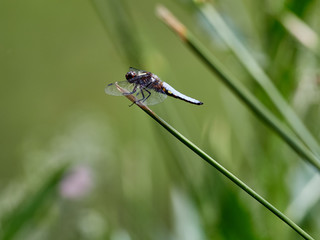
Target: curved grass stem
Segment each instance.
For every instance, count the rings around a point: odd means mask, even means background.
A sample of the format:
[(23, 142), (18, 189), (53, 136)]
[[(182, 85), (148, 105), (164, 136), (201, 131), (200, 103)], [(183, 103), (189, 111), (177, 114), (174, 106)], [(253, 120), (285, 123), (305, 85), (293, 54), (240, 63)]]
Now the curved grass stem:
[(21, 202), (21, 205), (17, 207), (7, 219), (1, 219), (2, 224), (0, 234), (0, 239), (4, 240), (8, 240), (15, 239), (17, 235), (21, 232), (26, 225), (30, 224), (30, 220), (35, 217), (41, 207), (46, 206), (46, 202), (56, 190), (57, 187), (67, 170), (68, 170), (69, 164), (65, 164), (54, 171), (35, 193), (34, 195), (28, 196), (25, 200)]
[(294, 39), (295, 39), (302, 45), (320, 59), (320, 42), (318, 34), (308, 25), (301, 19), (288, 9), (283, 9), (280, 14), (275, 14), (274, 16), (283, 26)]
[[(146, 113), (175, 137), (186, 146), (190, 149), (225, 176), (243, 190), (269, 210), (287, 224), (299, 234), (304, 238), (309, 240), (314, 239), (309, 235), (290, 219), (253, 190), (238, 178), (220, 164), (201, 149), (166, 122), (152, 111), (145, 105), (137, 100), (134, 95), (129, 95), (125, 94), (124, 96), (137, 105)], [(127, 91), (116, 84), (119, 91), (123, 93), (129, 93)]]
[[(197, 5), (200, 11), (208, 23), (216, 30), (219, 35), (236, 56), (240, 62), (262, 88), (296, 134), (314, 154), (320, 155), (320, 147), (318, 143), (310, 132), (305, 126), (297, 115), (283, 97), (272, 81), (257, 62), (249, 51), (236, 36), (228, 26), (220, 15), (210, 3), (201, 3), (197, 2)], [(303, 44), (310, 47), (308, 48), (316, 52), (315, 50), (318, 45), (318, 39), (315, 33), (309, 29), (306, 25), (294, 18), (292, 14), (287, 13), (282, 15), (281, 22), (287, 29), (291, 26), (298, 23), (303, 26), (298, 29), (304, 29), (305, 33), (308, 29), (308, 32), (302, 35), (312, 36), (307, 39), (311, 39), (308, 44)]]
[(211, 71), (215, 73), (223, 83), (227, 85), (233, 93), (241, 99), (252, 111), (256, 115), (274, 131), (296, 152), (306, 161), (320, 171), (320, 161), (317, 156), (313, 153), (302, 143), (300, 139), (295, 136), (292, 131), (277, 118), (251, 93), (247, 89), (243, 84), (226, 70), (222, 65), (197, 38), (182, 24), (164, 7), (158, 7), (157, 12), (160, 18), (181, 37), (181, 38), (208, 67)]

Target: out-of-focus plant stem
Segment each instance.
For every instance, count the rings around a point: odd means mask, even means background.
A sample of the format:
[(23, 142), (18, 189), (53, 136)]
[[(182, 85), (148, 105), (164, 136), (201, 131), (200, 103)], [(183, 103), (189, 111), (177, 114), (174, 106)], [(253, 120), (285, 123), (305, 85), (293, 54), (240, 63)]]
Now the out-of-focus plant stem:
[(115, 48), (124, 62), (127, 62), (127, 65), (131, 65), (140, 66), (142, 61), (141, 58), (141, 51), (142, 51), (138, 37), (137, 30), (133, 20), (130, 12), (126, 7), (126, 0), (90, 0), (100, 19), (106, 31), (110, 36), (111, 41), (112, 41)]
[(56, 190), (57, 186), (70, 165), (66, 164), (58, 169), (49, 176), (47, 180), (36, 193), (32, 196), (28, 196), (28, 198), (24, 201), (21, 204), (13, 213), (8, 219), (2, 220), (2, 228), (0, 232), (0, 239), (4, 240), (8, 240), (13, 239), (20, 230), (33, 218), (37, 211), (43, 206), (45, 202)]
[(208, 163), (215, 168), (221, 173), (246, 192), (283, 221), (287, 224), (299, 234), (306, 239), (314, 239), (304, 231), (290, 219), (258, 194), (238, 178), (220, 164), (201, 149), (184, 136), (174, 128), (157, 115), (145, 105), (137, 100), (134, 95), (126, 95), (129, 93), (126, 90), (117, 85), (116, 85), (119, 91), (125, 94), (127, 98), (138, 106), (146, 113), (175, 137), (186, 146)]
[(275, 117), (254, 95), (249, 92), (241, 82), (228, 72), (200, 41), (164, 7), (159, 7), (157, 10), (159, 17), (172, 29), (180, 36), (184, 43), (186, 43), (209, 68), (212, 71), (245, 103), (252, 111), (254, 113), (276, 132), (281, 138), (291, 146), (293, 150), (297, 152), (301, 157), (313, 166), (320, 171), (320, 160), (293, 134), (291, 130)]
[[(217, 32), (222, 39), (238, 58), (240, 62), (262, 88), (279, 111), (288, 123), (294, 132), (305, 144), (312, 152), (318, 156), (320, 156), (320, 147), (318, 143), (300, 119), (286, 101), (268, 76), (260, 66), (249, 51), (229, 28), (220, 15), (212, 5), (208, 3), (200, 1), (195, 1), (200, 11), (208, 22)], [(320, 54), (317, 50), (318, 44), (318, 39), (316, 34), (301, 21), (300, 21), (292, 14), (286, 12), (279, 16), (280, 21), (292, 35), (296, 36), (297, 39), (314, 53)], [(303, 29), (304, 33), (300, 33)], [(298, 35), (297, 31), (300, 31)]]
[(313, 54), (319, 58), (320, 58), (320, 44), (319, 37), (315, 31), (311, 29), (308, 25), (297, 16), (289, 10), (283, 9), (280, 14), (275, 15), (275, 17), (291, 35), (307, 49), (313, 53)]

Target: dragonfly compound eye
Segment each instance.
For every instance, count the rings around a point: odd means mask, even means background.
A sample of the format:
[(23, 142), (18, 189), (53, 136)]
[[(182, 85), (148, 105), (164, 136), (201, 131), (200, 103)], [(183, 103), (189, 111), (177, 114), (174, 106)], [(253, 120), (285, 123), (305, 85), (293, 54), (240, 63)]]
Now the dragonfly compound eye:
[(130, 72), (127, 72), (126, 76), (125, 76), (127, 80), (131, 79), (136, 76), (136, 73), (132, 71), (128, 71)]

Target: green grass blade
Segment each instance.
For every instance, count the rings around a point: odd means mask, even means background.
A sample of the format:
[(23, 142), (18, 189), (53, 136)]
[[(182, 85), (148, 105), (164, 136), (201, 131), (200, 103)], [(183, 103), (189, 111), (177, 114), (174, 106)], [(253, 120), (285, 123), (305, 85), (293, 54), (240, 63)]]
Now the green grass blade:
[(106, 31), (109, 35), (117, 51), (120, 55), (122, 59), (130, 65), (134, 64), (138, 66), (141, 64), (141, 58), (140, 49), (141, 51), (139, 40), (137, 37), (135, 25), (131, 15), (127, 8), (124, 0), (90, 0)]
[(64, 166), (52, 174), (42, 186), (33, 196), (29, 196), (26, 200), (22, 202), (20, 207), (14, 211), (12, 215), (5, 219), (1, 219), (2, 225), (2, 234), (0, 234), (0, 239), (4, 240), (8, 240), (13, 239), (16, 235), (30, 220), (36, 214), (37, 210), (41, 208), (46, 200), (56, 191), (57, 186), (64, 174), (68, 166)]
[[(175, 137), (186, 146), (190, 149), (225, 176), (243, 190), (260, 203), (284, 222), (288, 225), (305, 239), (314, 239), (309, 235), (290, 219), (267, 201), (243, 182), (234, 175), (206, 153), (198, 147), (188, 139), (167, 123), (152, 111), (145, 105), (137, 101), (137, 99), (132, 95), (125, 95), (127, 98), (138, 106), (146, 113)], [(117, 86), (119, 91), (123, 93), (129, 93), (124, 89), (119, 86)]]
[(279, 111), (288, 123), (295, 133), (306, 145), (314, 154), (320, 156), (320, 147), (317, 141), (303, 123), (283, 97), (279, 91), (274, 85), (272, 81), (260, 66), (248, 50), (238, 39), (235, 35), (230, 29), (219, 14), (212, 5), (206, 3), (198, 4), (200, 12), (201, 12), (209, 24), (217, 31), (220, 36), (228, 46), (235, 54), (237, 56), (241, 63), (247, 70), (262, 88)]
[(276, 18), (291, 35), (301, 44), (319, 58), (320, 58), (320, 48), (319, 37), (315, 31), (313, 30), (304, 22), (297, 16), (293, 13), (288, 10), (283, 10), (279, 15), (275, 16)]
[(176, 19), (164, 8), (159, 8), (158, 13), (165, 23), (176, 32), (178, 33), (181, 38), (198, 56), (209, 68), (212, 71), (241, 99), (251, 110), (273, 130), (304, 159), (320, 171), (320, 160), (293, 134), (291, 130), (280, 121), (263, 105), (260, 102), (254, 95), (250, 93), (240, 81), (230, 74), (228, 72), (213, 55), (209, 53), (208, 49), (191, 33)]

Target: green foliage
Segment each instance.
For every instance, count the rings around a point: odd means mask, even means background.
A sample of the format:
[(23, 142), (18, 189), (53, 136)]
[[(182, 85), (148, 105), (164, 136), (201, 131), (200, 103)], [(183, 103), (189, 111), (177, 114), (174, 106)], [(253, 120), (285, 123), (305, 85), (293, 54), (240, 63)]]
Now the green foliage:
[[(315, 239), (320, 236), (318, 171), (310, 164), (303, 161), (290, 145), (277, 135), (274, 127), (268, 127), (227, 88), (219, 82), (220, 78), (210, 72), (200, 59), (160, 22), (155, 13), (156, 1), (97, 0), (87, 1), (0, 1), (0, 39), (1, 116), (0, 126), (1, 138), (0, 184), (0, 237), (10, 239), (238, 239), (302, 239), (299, 235), (220, 174), (156, 124), (135, 106), (129, 108), (129, 100), (105, 95), (104, 88), (108, 83), (123, 80), (129, 66), (151, 71), (180, 91), (204, 102), (204, 106), (196, 106), (171, 98), (152, 108), (155, 112), (285, 214)], [(280, 130), (291, 129), (293, 138), (317, 160), (319, 139), (319, 33), (301, 34), (297, 20), (316, 31), (319, 29), (319, 1), (275, 1), (233, 0), (215, 1), (214, 7), (232, 34), (248, 51), (287, 105), (283, 108), (278, 108), (279, 101), (261, 86), (246, 64), (247, 60), (241, 59), (213, 26), (209, 24), (200, 8), (192, 2), (163, 0), (164, 4), (181, 20), (204, 47), (207, 54), (212, 55), (280, 123)], [(67, 174), (62, 176), (61, 166), (69, 163)], [(304, 41), (298, 36), (310, 36), (316, 42)], [(288, 106), (295, 115), (288, 119)], [(312, 137), (311, 143), (305, 140), (307, 135)], [(305, 126), (297, 131), (296, 124)]]

